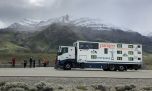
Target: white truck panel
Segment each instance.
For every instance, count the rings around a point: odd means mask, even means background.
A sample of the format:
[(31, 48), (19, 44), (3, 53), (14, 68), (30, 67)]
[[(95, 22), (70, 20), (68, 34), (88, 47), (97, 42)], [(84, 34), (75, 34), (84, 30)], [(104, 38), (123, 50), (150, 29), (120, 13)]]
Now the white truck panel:
[[(81, 62), (85, 63), (94, 62), (99, 63), (108, 62), (123, 63), (121, 62), (126, 63), (141, 63), (142, 61), (142, 46), (140, 44), (128, 44), (112, 43), (108, 43), (92, 42), (93, 43), (98, 43), (98, 49), (80, 49), (79, 46), (79, 42), (80, 42), (82, 41), (78, 41), (77, 44), (77, 62), (78, 62), (82, 63)], [(107, 48), (108, 52), (106, 55), (104, 52), (105, 48)], [(118, 44), (122, 45), (122, 48), (117, 47)], [(123, 53), (119, 54), (117, 53), (117, 51), (121, 51)], [(133, 52), (133, 54), (129, 54), (129, 51)], [(133, 48), (129, 48), (128, 49), (129, 45), (132, 47), (133, 45)], [(133, 59), (134, 60), (129, 60), (129, 59)]]

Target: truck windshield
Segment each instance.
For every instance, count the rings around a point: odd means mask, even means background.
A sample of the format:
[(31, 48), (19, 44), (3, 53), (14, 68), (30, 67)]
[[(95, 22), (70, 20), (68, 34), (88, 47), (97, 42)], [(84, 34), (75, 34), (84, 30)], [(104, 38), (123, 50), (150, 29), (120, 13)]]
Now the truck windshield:
[(58, 50), (58, 55), (61, 55), (65, 53), (68, 53), (68, 48), (67, 47), (63, 47)]

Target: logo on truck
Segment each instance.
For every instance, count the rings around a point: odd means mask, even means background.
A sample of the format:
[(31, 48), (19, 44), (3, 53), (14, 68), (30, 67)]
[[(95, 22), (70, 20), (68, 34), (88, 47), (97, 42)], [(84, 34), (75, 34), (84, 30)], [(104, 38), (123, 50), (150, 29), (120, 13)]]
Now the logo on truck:
[(115, 45), (111, 44), (100, 44), (100, 48), (113, 48), (111, 49), (115, 48)]

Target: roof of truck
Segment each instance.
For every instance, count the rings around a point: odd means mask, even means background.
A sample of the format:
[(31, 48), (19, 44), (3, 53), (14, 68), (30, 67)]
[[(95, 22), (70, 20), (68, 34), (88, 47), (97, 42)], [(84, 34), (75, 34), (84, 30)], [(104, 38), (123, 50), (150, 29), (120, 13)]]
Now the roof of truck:
[(109, 43), (120, 44), (124, 44), (137, 45), (141, 45), (143, 44), (139, 44), (127, 43), (121, 43), (109, 42), (98, 42), (86, 41), (77, 40), (76, 42), (84, 42), (97, 43)]

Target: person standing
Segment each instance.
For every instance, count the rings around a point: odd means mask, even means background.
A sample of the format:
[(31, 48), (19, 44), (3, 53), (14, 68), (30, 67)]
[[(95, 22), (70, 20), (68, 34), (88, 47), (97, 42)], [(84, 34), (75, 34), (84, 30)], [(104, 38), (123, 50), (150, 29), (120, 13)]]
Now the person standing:
[(46, 67), (46, 59), (43, 59), (43, 67)]
[(16, 62), (16, 58), (12, 58), (12, 62), (10, 63), (12, 63), (12, 67), (15, 67)]
[(27, 64), (27, 60), (24, 60), (24, 68), (26, 68)]
[(33, 60), (33, 66), (35, 69), (35, 60)]
[(29, 62), (30, 65), (29, 65), (31, 69), (32, 65), (32, 61), (33, 61), (32, 57), (30, 57)]
[(41, 60), (39, 58), (38, 63), (39, 67), (41, 67)]

